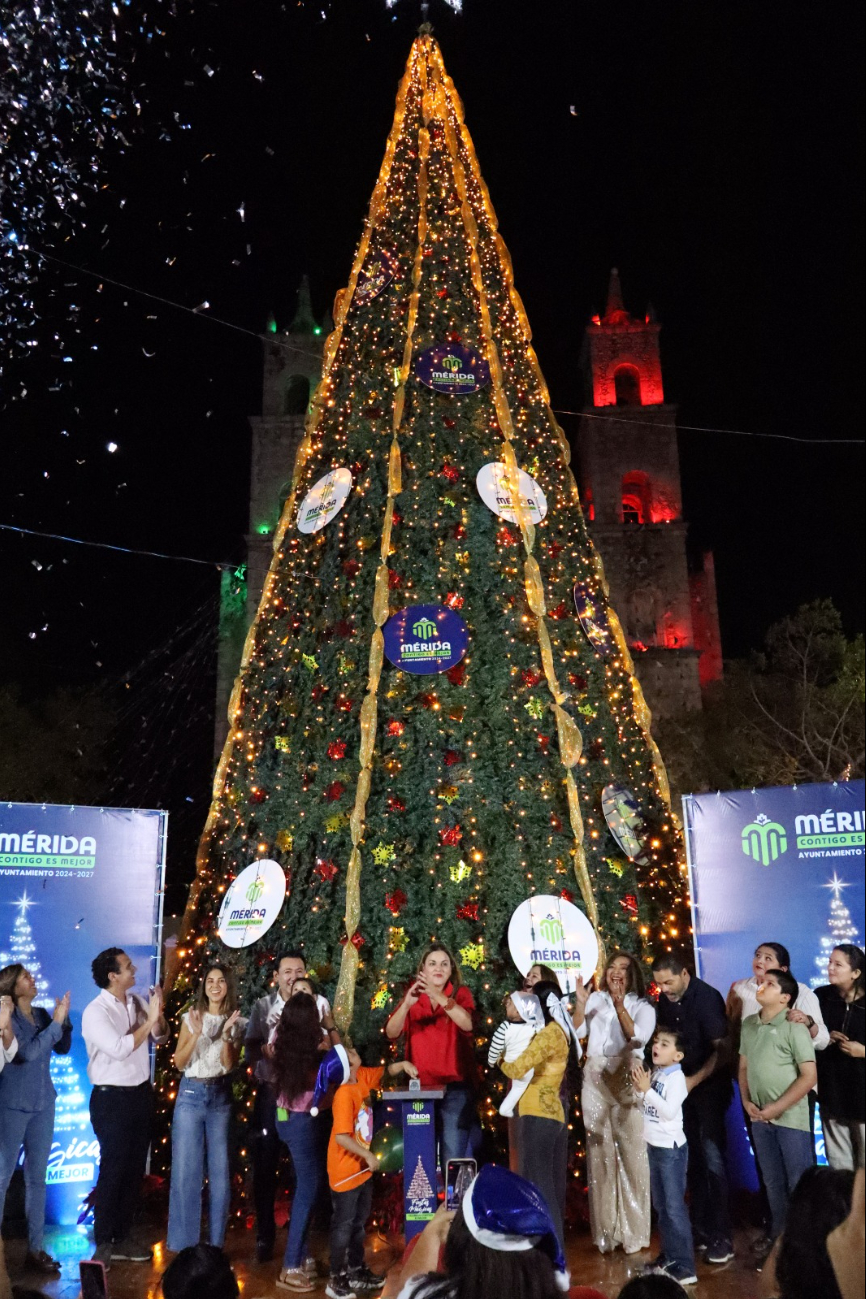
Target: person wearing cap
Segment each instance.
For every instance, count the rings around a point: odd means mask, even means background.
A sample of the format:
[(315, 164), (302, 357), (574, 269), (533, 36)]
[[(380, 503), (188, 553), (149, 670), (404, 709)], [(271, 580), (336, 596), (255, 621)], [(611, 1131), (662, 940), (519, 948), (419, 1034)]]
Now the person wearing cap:
[(307, 1253), (307, 1238), (313, 1211), (324, 1181), (324, 1151), (318, 1113), (325, 1103), (316, 1090), (318, 1072), (327, 1043), (322, 1036), (319, 1012), (314, 998), (303, 992), (288, 999), (281, 1014), (273, 1048), (272, 1064), (276, 1106), (276, 1126), (279, 1137), (288, 1148), (295, 1170), (296, 1184), (282, 1269), (277, 1282), (278, 1288), (298, 1293), (309, 1293), (315, 1289), (316, 1261)]
[(545, 1201), (535, 1186), (501, 1166), (485, 1165), (470, 1185), (461, 1206), (452, 1214), (440, 1209), (419, 1237), (398, 1278), (390, 1279), (381, 1299), (560, 1299), (567, 1294), (572, 1299), (605, 1299), (598, 1290), (580, 1287), (571, 1289), (561, 1242)]
[(525, 1051), (513, 1062), (501, 1061), (500, 1068), (509, 1078), (519, 1079), (532, 1069), (533, 1075), (518, 1103), (519, 1125), (518, 1139), (520, 1175), (536, 1186), (547, 1204), (560, 1244), (564, 1242), (564, 1224), (568, 1131), (561, 1096), (561, 1087), (572, 1049), (579, 1051), (577, 1038), (558, 985), (543, 981), (535, 985), (534, 994), (541, 1006), (544, 1024)]
[(449, 949), (435, 941), (422, 954), (416, 977), (384, 1028), (391, 1041), (405, 1035), (405, 1057), (417, 1066), (422, 1088), (444, 1089), (446, 1095), (436, 1107), (441, 1162), (444, 1170), (449, 1159), (465, 1157), (476, 1116), (476, 1074), (473, 1047), (475, 1004), (471, 991), (463, 985), (460, 969)]

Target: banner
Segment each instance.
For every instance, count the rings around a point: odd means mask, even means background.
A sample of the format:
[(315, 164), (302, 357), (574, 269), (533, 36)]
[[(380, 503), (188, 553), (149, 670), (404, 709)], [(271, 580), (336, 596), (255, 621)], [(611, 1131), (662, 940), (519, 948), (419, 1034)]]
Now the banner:
[(31, 804), (1, 804), (0, 809), (0, 967), (21, 962), (35, 978), (40, 992), (35, 1003), (53, 1012), (55, 998), (71, 991), (72, 1049), (67, 1056), (51, 1055), (51, 1072), (57, 1094), (54, 1140), (48, 1166), (47, 1216), (50, 1223), (75, 1224), (97, 1177), (99, 1149), (89, 1121), (90, 1085), (87, 1076), (87, 1055), (80, 1032), (83, 1007), (98, 994), (91, 975), (91, 961), (100, 951), (113, 945), (126, 950), (137, 969), (136, 991), (144, 995), (158, 981), (167, 822), (166, 812)]
[(750, 976), (753, 951), (761, 942), (779, 941), (789, 949), (793, 976), (813, 988), (827, 983), (827, 957), (835, 944), (844, 940), (862, 946), (866, 927), (863, 780), (831, 784), (814, 784), (686, 796), (683, 801), (693, 914), (697, 973), (726, 996), (732, 983)]

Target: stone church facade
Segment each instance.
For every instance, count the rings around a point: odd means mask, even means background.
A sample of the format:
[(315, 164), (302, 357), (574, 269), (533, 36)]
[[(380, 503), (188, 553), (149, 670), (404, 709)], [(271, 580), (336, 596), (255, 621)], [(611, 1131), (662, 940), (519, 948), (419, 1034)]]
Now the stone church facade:
[[(701, 706), (701, 690), (722, 675), (722, 657), (712, 554), (703, 555), (698, 565), (688, 560), (682, 505), (675, 405), (664, 402), (658, 326), (650, 311), (643, 320), (632, 317), (624, 308), (617, 271), (611, 277), (605, 314), (593, 317), (587, 328), (583, 355), (588, 401), (583, 410), (576, 444), (575, 469), (592, 536), (604, 560), (613, 602), (625, 629), (648, 704), (656, 717)], [(287, 330), (279, 331), (272, 320), (265, 335), (262, 415), (250, 417), (252, 445), (246, 577), (224, 573), (219, 642), (215, 746), (220, 752), (227, 732), (226, 711), (247, 628), (254, 617), (271, 558), (273, 534), (290, 487), (296, 453), (303, 436), (305, 411), (320, 376), (323, 343), (331, 321), (315, 321), (307, 279), (301, 285), (295, 317)]]

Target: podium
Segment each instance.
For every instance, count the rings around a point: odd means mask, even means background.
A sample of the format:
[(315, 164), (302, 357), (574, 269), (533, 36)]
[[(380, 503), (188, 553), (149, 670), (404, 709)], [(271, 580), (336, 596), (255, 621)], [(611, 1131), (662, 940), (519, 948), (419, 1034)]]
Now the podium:
[(404, 1148), (404, 1230), (407, 1243), (422, 1231), (438, 1209), (437, 1182), (438, 1178), (435, 1103), (444, 1097), (444, 1089), (386, 1091), (383, 1095), (390, 1102), (398, 1102), (401, 1108)]

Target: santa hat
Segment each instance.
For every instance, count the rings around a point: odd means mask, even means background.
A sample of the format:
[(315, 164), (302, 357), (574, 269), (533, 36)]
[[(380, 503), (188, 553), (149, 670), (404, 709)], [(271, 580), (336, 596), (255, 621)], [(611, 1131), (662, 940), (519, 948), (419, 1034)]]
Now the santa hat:
[(350, 1076), (350, 1066), (346, 1049), (341, 1045), (337, 1045), (329, 1050), (324, 1057), (318, 1071), (313, 1102), (310, 1112), (313, 1117), (317, 1116), (322, 1102), (331, 1090), (347, 1082)]
[(545, 1200), (535, 1186), (506, 1168), (491, 1164), (485, 1165), (471, 1184), (462, 1202), (464, 1220), (474, 1239), (487, 1248), (505, 1252), (524, 1251), (536, 1248), (546, 1254), (554, 1265), (557, 1288), (565, 1292), (569, 1290), (570, 1281), (563, 1252)]

